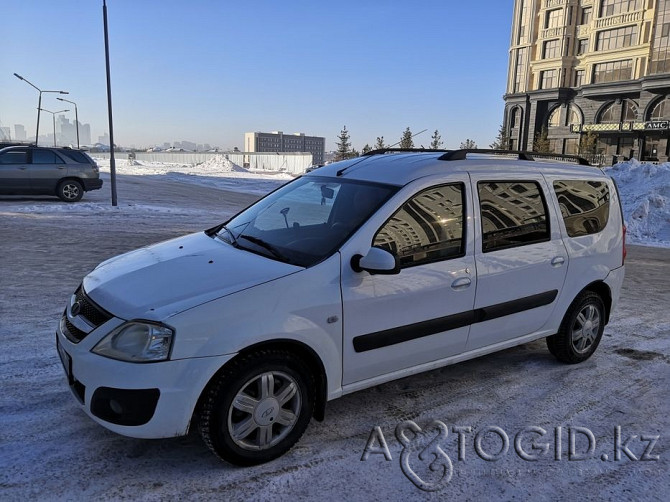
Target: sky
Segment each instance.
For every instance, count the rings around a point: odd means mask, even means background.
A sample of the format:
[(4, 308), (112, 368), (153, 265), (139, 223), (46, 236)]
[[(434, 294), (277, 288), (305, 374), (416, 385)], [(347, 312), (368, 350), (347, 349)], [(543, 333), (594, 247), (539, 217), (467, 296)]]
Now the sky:
[[(183, 140), (230, 149), (243, 147), (244, 132), (279, 131), (326, 137), (326, 149), (332, 150), (344, 125), (349, 132), (353, 147), (359, 150), (383, 136), (386, 144), (396, 143), (407, 126), (414, 133), (428, 129), (414, 138), (415, 146), (428, 146), (433, 131), (438, 130), (446, 148), (455, 148), (468, 138), (485, 148), (493, 141), (502, 122), (513, 0), (416, 0), (412, 2), (391, 0), (283, 0), (232, 1), (228, 0), (107, 0), (114, 137), (116, 145), (146, 147)], [(93, 143), (108, 130), (102, 0), (3, 0), (3, 43), (0, 49), (0, 126), (24, 125), (29, 138), (35, 134), (38, 92), (12, 74), (18, 73), (42, 90), (65, 90), (77, 105), (80, 122), (90, 123)], [(57, 94), (42, 93), (42, 108), (55, 111), (73, 107), (56, 100)], [(49, 134), (49, 115), (41, 114), (40, 134)], [(72, 111), (64, 115), (73, 122)]]

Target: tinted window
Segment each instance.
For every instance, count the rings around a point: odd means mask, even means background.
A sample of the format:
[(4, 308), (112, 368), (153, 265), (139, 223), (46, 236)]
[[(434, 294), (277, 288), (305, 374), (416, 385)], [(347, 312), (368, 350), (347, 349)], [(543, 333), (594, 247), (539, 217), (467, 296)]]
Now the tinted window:
[(609, 215), (609, 204), (610, 196), (608, 187), (605, 182), (570, 180), (554, 181), (553, 187), (556, 193), (568, 236), (574, 237), (596, 233), (601, 231), (605, 228)]
[(84, 163), (89, 164), (93, 161), (85, 154), (81, 152), (74, 150), (59, 150), (60, 153), (79, 163)]
[(482, 251), (485, 252), (525, 245), (550, 239), (549, 227), (546, 215), (546, 204), (540, 186), (535, 182), (528, 181), (478, 182), (482, 228)]
[(33, 164), (64, 164), (63, 160), (58, 157), (53, 151), (49, 150), (39, 150), (35, 149), (37, 150), (33, 150), (32, 161)]
[(28, 156), (26, 151), (15, 150), (0, 154), (0, 164), (23, 164), (27, 163)]
[(387, 250), (398, 256), (402, 267), (417, 265), (464, 255), (464, 197), (462, 184), (434, 187), (419, 193), (408, 201), (384, 224), (375, 237), (373, 245)]

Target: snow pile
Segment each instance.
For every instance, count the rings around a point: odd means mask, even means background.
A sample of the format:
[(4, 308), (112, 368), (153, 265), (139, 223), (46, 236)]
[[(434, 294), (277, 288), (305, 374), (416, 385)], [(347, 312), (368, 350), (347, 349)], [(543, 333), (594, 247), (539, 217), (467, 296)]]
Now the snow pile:
[(196, 169), (203, 174), (225, 173), (230, 172), (248, 172), (247, 170), (235, 164), (227, 158), (222, 155), (217, 155), (210, 158), (206, 161), (195, 166)]
[(632, 159), (606, 169), (606, 173), (616, 180), (620, 192), (627, 228), (628, 241), (632, 243), (665, 247), (670, 247), (670, 162), (658, 165), (644, 163)]

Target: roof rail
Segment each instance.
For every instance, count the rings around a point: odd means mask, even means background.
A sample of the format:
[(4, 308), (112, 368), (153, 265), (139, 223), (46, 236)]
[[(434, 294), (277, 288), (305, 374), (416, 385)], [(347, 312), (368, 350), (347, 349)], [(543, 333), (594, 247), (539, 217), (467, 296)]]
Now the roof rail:
[(380, 154), (391, 153), (403, 152), (410, 153), (426, 153), (445, 152), (449, 152), (452, 150), (440, 149), (414, 148), (392, 148), (388, 147), (390, 148), (385, 148), (373, 150), (363, 154), (360, 156), (367, 156)]
[(580, 165), (592, 166), (586, 159), (575, 155), (548, 153), (533, 152), (527, 151), (518, 151), (494, 149), (461, 149), (448, 151), (437, 160), (451, 161), (454, 160), (465, 160), (468, 154), (511, 155), (517, 156), (518, 160), (534, 161), (537, 157), (538, 159), (559, 160), (568, 160), (576, 163)]

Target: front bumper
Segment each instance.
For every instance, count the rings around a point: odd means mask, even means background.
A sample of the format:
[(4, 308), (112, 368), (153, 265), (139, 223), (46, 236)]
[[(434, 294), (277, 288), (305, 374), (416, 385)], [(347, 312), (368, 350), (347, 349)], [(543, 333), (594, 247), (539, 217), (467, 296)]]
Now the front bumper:
[(95, 330), (79, 343), (74, 343), (67, 339), (59, 327), (56, 334), (57, 349), (72, 391), (80, 407), (95, 421), (114, 432), (127, 436), (139, 438), (162, 438), (186, 435), (196, 404), (203, 389), (220, 368), (235, 355), (228, 355), (148, 363), (132, 363), (110, 359), (90, 352), (103, 335), (95, 336), (99, 331), (109, 332), (105, 327), (116, 323), (114, 319)]

